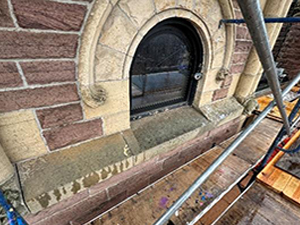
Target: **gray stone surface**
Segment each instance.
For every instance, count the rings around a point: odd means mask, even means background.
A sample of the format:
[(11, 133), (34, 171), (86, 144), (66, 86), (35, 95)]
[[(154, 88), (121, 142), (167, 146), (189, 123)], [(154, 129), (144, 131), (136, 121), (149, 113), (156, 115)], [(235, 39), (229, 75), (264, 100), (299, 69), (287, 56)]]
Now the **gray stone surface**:
[[(102, 138), (79, 145), (78, 146), (52, 153), (33, 160), (26, 161), (18, 165), (20, 175), (21, 183), (26, 201), (30, 201), (37, 198), (41, 206), (45, 208), (55, 202), (50, 195), (47, 201), (45, 199), (46, 194), (56, 190), (56, 192), (60, 192), (57, 196), (56, 202), (62, 199), (66, 196), (67, 197), (99, 182), (107, 176), (103, 171), (99, 172), (102, 169), (117, 162), (121, 162), (127, 158), (124, 154), (124, 148), (126, 144), (123, 138), (119, 133), (108, 137)], [(32, 211), (38, 211), (39, 206), (28, 204)], [(116, 173), (122, 172), (118, 170), (114, 172)], [(64, 187), (61, 192), (60, 187)], [(92, 179), (92, 175), (94, 175), (94, 179)]]
[(194, 109), (190, 107), (183, 107), (176, 109), (172, 110), (149, 117), (144, 118), (140, 120), (134, 121), (131, 123), (131, 127), (134, 134), (136, 138), (139, 143), (142, 150), (146, 150), (180, 136), (198, 128), (202, 128), (206, 131), (212, 127), (208, 120), (202, 115)]
[(219, 123), (223, 124), (228, 121), (233, 119), (236, 118), (241, 115), (244, 109), (244, 107), (233, 97), (231, 98), (222, 100), (214, 102), (215, 103), (205, 105), (200, 108), (201, 111), (208, 120), (216, 124), (220, 124)]

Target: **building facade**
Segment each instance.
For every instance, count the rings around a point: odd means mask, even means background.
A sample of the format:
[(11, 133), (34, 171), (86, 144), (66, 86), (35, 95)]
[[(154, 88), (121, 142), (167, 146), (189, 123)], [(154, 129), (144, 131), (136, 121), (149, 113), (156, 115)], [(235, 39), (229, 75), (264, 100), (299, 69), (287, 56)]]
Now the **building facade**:
[[(88, 220), (127, 198), (239, 131), (246, 117), (255, 107), (253, 97), (262, 73), (262, 69), (246, 25), (220, 24), (221, 19), (242, 18), (237, 1), (217, 0), (6, 0), (0, 0), (0, 157), (0, 181), (2, 187), (24, 214), (29, 223), (34, 225), (75, 223), (78, 218)], [(260, 0), (265, 17), (285, 17), (289, 11), (292, 0)], [(274, 46), (283, 24), (267, 24), (271, 46)], [(186, 85), (178, 87), (175, 81), (185, 79)], [(155, 87), (164, 81), (163, 92)], [(163, 45), (165, 39), (170, 45)]]

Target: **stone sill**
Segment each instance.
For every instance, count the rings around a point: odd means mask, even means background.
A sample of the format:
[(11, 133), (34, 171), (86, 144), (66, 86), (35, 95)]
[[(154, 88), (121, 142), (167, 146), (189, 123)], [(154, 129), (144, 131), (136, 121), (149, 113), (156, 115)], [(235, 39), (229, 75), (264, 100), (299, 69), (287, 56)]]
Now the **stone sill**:
[(97, 139), (34, 159), (24, 162), (18, 164), (21, 185), (26, 203), (32, 213), (35, 213), (87, 189), (115, 175), (123, 172), (156, 156), (166, 153), (172, 153), (175, 148), (182, 145), (227, 122), (239, 117), (243, 111), (243, 107), (233, 98), (216, 102), (202, 107), (199, 112), (190, 107), (185, 107), (172, 110), (139, 120), (132, 122), (130, 129), (120, 133)]

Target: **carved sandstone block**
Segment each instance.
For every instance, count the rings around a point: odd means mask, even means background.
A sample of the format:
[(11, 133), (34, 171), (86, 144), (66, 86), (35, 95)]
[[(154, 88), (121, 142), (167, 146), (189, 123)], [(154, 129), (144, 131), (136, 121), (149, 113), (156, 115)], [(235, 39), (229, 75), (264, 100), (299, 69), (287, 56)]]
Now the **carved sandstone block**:
[(103, 27), (99, 41), (101, 43), (117, 50), (124, 52), (127, 50), (135, 35), (137, 31), (134, 25), (121, 10), (117, 7), (112, 11), (112, 13), (111, 14), (105, 23), (104, 27)]
[(122, 79), (123, 65), (125, 57), (125, 54), (124, 54), (120, 52), (106, 47), (101, 45), (98, 45), (96, 50), (95, 61), (95, 80), (96, 82), (103, 81), (107, 81), (111, 80)]
[(152, 1), (153, 0), (123, 0), (119, 2), (120, 7), (122, 8), (134, 23), (139, 27), (141, 27), (155, 12), (154, 5)]
[(47, 150), (43, 141), (41, 137), (39, 129), (33, 113), (30, 109), (25, 111), (6, 113), (0, 113), (0, 142), (3, 148), (10, 160), (14, 162), (30, 158), (39, 156), (47, 153)]

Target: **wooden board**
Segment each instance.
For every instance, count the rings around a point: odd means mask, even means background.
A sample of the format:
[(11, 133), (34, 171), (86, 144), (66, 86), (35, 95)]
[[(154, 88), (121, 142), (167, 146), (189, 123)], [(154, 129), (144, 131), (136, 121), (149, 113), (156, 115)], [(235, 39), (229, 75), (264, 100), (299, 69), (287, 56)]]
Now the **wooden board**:
[[(195, 180), (221, 153), (224, 149), (233, 139), (214, 148), (197, 159), (186, 165), (135, 196), (94, 221), (89, 225), (111, 225), (115, 224), (126, 225), (152, 225)], [(244, 142), (217, 170), (191, 197), (171, 219), (174, 225), (185, 224), (190, 221), (202, 212), (210, 204), (223, 193), (235, 182), (241, 178), (262, 156), (265, 153), (280, 127), (277, 122), (267, 119), (265, 119)]]
[(281, 196), (269, 190), (259, 183), (255, 183), (242, 197), (214, 224), (219, 225), (241, 225), (256, 224), (263, 225), (288, 224), (295, 225), (299, 224), (300, 218), (300, 210), (298, 206), (285, 199)]
[[(263, 96), (256, 99), (258, 101), (259, 107), (258, 111), (263, 111), (268, 105), (272, 100), (273, 102), (273, 98), (267, 96)], [(281, 116), (279, 111), (277, 107), (274, 107), (271, 111), (268, 116), (275, 119), (281, 119)], [(294, 107), (297, 101), (287, 102), (289, 101), (284, 101), (284, 103), (286, 107), (286, 111), (288, 116)], [(295, 118), (300, 115), (300, 113), (299, 112)]]
[[(277, 167), (282, 170), (285, 171), (290, 174), (299, 179), (300, 179), (300, 152), (295, 152), (297, 153), (288, 154), (284, 154), (282, 158), (276, 163), (276, 167)], [(300, 145), (300, 143), (296, 143), (298, 144), (294, 147), (291, 148), (294, 149)], [(297, 142), (300, 142), (300, 138), (299, 141)]]
[[(298, 196), (298, 192), (300, 192), (300, 180), (298, 179), (292, 175), (280, 169), (275, 166), (276, 164), (282, 157), (285, 153), (281, 152), (279, 152), (267, 165), (261, 172), (257, 177), (257, 180), (265, 184), (276, 192), (281, 193), (287, 197), (291, 200), (300, 204), (300, 196)], [(300, 138), (300, 131), (298, 131), (285, 146), (284, 148), (287, 149)], [(299, 182), (296, 181), (298, 180)]]

